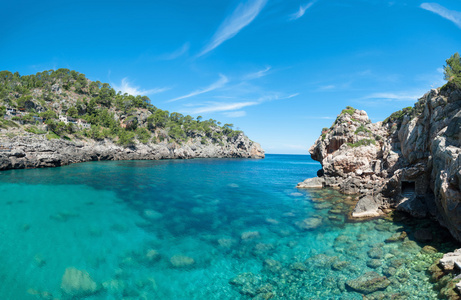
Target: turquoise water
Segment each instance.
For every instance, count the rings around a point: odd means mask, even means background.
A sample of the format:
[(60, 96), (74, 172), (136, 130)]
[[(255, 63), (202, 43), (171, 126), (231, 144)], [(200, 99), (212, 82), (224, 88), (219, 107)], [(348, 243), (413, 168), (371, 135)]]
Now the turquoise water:
[[(422, 226), (436, 233), (432, 245), (441, 251), (453, 248), (448, 235), (428, 222), (393, 223), (383, 220), (354, 223), (345, 222), (351, 200), (327, 189), (316, 193), (295, 189), (296, 183), (315, 175), (320, 165), (306, 156), (269, 155), (263, 160), (239, 159), (209, 159), (153, 161), (94, 162), (50, 169), (18, 170), (0, 172), (0, 299), (69, 299), (70, 295), (62, 292), (61, 284), (66, 268), (73, 267), (87, 272), (98, 286), (97, 292), (84, 295), (89, 299), (246, 299), (254, 297), (261, 299), (362, 299), (362, 295), (345, 287), (345, 282), (373, 270), (382, 276), (392, 265), (397, 272), (384, 293), (417, 299), (431, 299), (437, 296), (426, 269), (439, 254), (426, 255), (420, 251), (424, 244), (413, 242), (412, 231)], [(369, 267), (369, 249), (381, 248), (380, 266)], [(385, 243), (386, 239), (403, 230), (409, 234), (407, 240), (394, 243)]]

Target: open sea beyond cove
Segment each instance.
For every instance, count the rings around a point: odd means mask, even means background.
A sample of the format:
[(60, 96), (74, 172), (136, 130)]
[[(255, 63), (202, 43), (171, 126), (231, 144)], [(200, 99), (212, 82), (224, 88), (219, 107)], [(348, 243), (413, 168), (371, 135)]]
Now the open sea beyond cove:
[[(215, 159), (89, 162), (57, 168), (3, 171), (0, 175), (0, 299), (278, 299), (362, 299), (362, 294), (368, 294), (371, 299), (434, 299), (438, 296), (427, 270), (441, 256), (441, 252), (453, 250), (457, 246), (446, 231), (434, 225), (432, 221), (400, 218), (401, 222), (378, 219), (361, 222), (346, 222), (353, 199), (331, 190), (306, 191), (295, 189), (297, 183), (315, 175), (320, 165), (308, 156), (294, 155), (267, 155), (263, 160), (241, 159)], [(414, 231), (432, 232), (433, 240), (424, 244), (415, 240)]]

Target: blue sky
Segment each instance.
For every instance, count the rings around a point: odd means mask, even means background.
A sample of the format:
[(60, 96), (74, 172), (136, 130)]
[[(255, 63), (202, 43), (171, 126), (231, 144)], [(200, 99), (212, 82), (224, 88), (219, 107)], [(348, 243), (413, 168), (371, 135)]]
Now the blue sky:
[(456, 52), (461, 52), (461, 0), (429, 2), (420, 1), (338, 0), (299, 1), (283, 0), (221, 1), (62, 1), (2, 1), (0, 12), (0, 69), (14, 71), (24, 75), (57, 68), (69, 68), (83, 73), (90, 79), (110, 83), (115, 89), (134, 94), (148, 95), (154, 105), (160, 108), (233, 124), (244, 131), (253, 140), (259, 142), (268, 153), (305, 153), (319, 135), (322, 127), (329, 127), (341, 109), (348, 105), (367, 111), (373, 122), (382, 120), (396, 110), (410, 106), (429, 89), (444, 84), (442, 68), (446, 59)]

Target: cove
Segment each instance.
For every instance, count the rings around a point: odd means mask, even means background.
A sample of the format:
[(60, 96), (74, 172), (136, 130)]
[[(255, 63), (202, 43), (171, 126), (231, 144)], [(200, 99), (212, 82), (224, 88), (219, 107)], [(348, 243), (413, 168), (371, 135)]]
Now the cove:
[[(443, 253), (457, 248), (447, 232), (429, 220), (416, 220), (403, 215), (360, 222), (349, 222), (347, 217), (354, 199), (330, 189), (298, 191), (295, 184), (307, 177), (314, 177), (320, 165), (308, 156), (296, 155), (267, 155), (265, 160), (241, 159), (215, 159), (87, 162), (58, 168), (4, 171), (0, 173), (0, 266), (0, 299), (9, 299), (252, 299), (362, 299), (364, 294), (371, 299), (435, 299), (438, 292), (427, 270)], [(432, 238), (424, 242), (418, 237), (421, 232), (431, 233)]]

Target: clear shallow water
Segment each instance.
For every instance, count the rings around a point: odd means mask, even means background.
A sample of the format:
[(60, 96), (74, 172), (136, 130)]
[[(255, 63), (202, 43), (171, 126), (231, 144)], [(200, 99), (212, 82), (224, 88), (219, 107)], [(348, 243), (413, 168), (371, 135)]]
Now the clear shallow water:
[[(416, 299), (431, 299), (437, 296), (425, 270), (439, 254), (421, 254), (422, 244), (413, 243), (412, 232), (421, 227), (431, 230), (436, 237), (432, 245), (441, 251), (454, 248), (445, 232), (426, 222), (393, 223), (383, 220), (347, 224), (345, 219), (351, 200), (332, 191), (308, 192), (295, 189), (296, 183), (315, 175), (320, 165), (307, 156), (269, 155), (263, 160), (224, 159), (153, 161), (93, 162), (52, 169), (16, 170), (0, 173), (0, 299), (70, 298), (60, 288), (64, 272), (68, 266), (87, 271), (101, 289), (87, 299), (244, 299), (258, 296), (291, 299), (362, 299), (362, 295), (345, 288), (345, 282), (372, 270), (381, 275), (394, 266), (397, 273), (385, 294)], [(381, 266), (369, 267), (369, 249), (382, 248)], [(403, 230), (407, 232), (410, 239), (393, 243), (384, 243), (386, 239)]]

